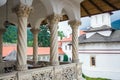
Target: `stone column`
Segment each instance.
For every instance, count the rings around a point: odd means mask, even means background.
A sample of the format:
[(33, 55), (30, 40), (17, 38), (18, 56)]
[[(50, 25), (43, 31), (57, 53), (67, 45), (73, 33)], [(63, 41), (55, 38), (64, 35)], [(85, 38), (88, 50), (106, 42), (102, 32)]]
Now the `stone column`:
[(59, 57), (58, 50), (58, 33), (57, 29), (58, 27), (58, 23), (60, 19), (60, 15), (56, 14), (54, 14), (48, 17), (48, 19), (49, 27), (51, 35), (50, 36), (50, 61), (51, 65), (55, 66), (58, 65), (59, 65), (58, 55)]
[(31, 29), (31, 31), (33, 34), (33, 40), (34, 38), (33, 43), (33, 59), (34, 65), (36, 65), (38, 61), (38, 34), (40, 30), (38, 29)]
[(78, 47), (78, 28), (80, 24), (80, 21), (72, 20), (74, 21), (69, 21), (68, 25), (69, 23), (72, 29), (72, 62), (77, 63), (79, 62)]
[(2, 37), (3, 33), (7, 30), (5, 29), (0, 29), (0, 64), (2, 61), (2, 52), (3, 44)]
[(32, 9), (31, 7), (24, 5), (19, 5), (17, 6), (13, 9), (16, 14), (18, 18), (18, 35), (17, 50), (17, 70), (21, 71), (26, 70), (27, 70), (27, 27), (28, 17)]

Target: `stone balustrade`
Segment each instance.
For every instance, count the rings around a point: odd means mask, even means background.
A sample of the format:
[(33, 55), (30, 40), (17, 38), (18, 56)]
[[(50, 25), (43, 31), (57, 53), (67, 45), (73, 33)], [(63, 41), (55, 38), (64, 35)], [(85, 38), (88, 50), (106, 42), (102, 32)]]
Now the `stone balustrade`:
[(12, 70), (13, 71), (15, 67), (15, 61), (4, 61), (0, 63), (0, 73), (12, 72), (10, 71)]
[(0, 75), (0, 80), (81, 80), (81, 64), (77, 63), (70, 63), (72, 64), (67, 64), (56, 66), (52, 66), (40, 68), (32, 69), (24, 71), (20, 71), (11, 73), (6, 73), (6, 75)]
[(10, 73), (0, 74), (0, 80), (19, 80), (17, 78), (17, 74), (16, 76), (17, 72), (14, 72)]

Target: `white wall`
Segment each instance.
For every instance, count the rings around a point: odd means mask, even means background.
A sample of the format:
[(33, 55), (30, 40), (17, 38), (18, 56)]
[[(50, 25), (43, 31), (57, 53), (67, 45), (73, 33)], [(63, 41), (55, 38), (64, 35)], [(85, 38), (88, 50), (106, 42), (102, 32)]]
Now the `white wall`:
[[(100, 77), (107, 78), (115, 80), (119, 80), (120, 78), (119, 74), (120, 76), (120, 62), (119, 64), (120, 60), (120, 54), (79, 54), (80, 62), (82, 62), (83, 63), (82, 68), (83, 73), (88, 76), (93, 77)], [(96, 56), (96, 66), (91, 66), (90, 63), (90, 56)]]
[(104, 25), (112, 26), (111, 25), (110, 18), (110, 14), (109, 13), (105, 13), (103, 14), (95, 15), (91, 16), (91, 27), (96, 28), (96, 27), (100, 27)]
[(79, 49), (120, 49), (120, 43), (116, 42), (112, 42), (114, 43), (87, 43), (87, 45), (85, 44), (81, 44), (79, 45)]
[[(82, 72), (86, 75), (92, 77), (97, 77), (108, 78), (114, 80), (120, 80), (120, 63), (119, 63), (120, 61), (120, 43), (116, 42), (112, 42), (114, 43), (91, 43), (83, 44), (79, 45), (79, 53), (80, 51), (79, 55), (80, 61), (81, 62), (83, 63), (82, 68)], [(90, 58), (92, 56), (94, 56), (96, 59), (96, 66), (91, 66), (90, 63), (91, 63)], [(118, 49), (119, 51), (117, 51)], [(117, 54), (114, 54), (115, 53)]]
[[(65, 54), (69, 55), (67, 56), (72, 59), (72, 45), (70, 50), (69, 48), (69, 45), (67, 45), (71, 42), (62, 42), (62, 47), (61, 45), (62, 50), (66, 53)], [(67, 49), (65, 49), (65, 46), (67, 46)]]

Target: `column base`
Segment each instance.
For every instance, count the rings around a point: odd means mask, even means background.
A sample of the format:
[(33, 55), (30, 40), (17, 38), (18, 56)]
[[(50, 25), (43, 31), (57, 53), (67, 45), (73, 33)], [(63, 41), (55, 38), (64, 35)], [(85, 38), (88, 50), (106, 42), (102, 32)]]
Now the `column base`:
[(59, 61), (53, 61), (55, 62), (51, 62), (49, 63), (53, 66), (58, 66), (59, 65)]
[(16, 70), (19, 71), (23, 71), (28, 70), (27, 65), (17, 65)]
[(75, 63), (79, 63), (79, 59), (72, 59), (72, 62)]

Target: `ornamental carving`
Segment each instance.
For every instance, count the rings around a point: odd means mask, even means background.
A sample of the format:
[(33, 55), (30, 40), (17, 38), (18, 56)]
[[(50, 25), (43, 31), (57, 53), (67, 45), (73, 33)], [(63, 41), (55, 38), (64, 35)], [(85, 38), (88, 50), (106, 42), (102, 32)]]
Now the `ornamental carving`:
[(47, 17), (47, 19), (49, 24), (58, 24), (58, 23), (60, 20), (61, 16), (58, 14), (54, 14)]
[(53, 80), (54, 76), (53, 71), (51, 70), (45, 70), (41, 71), (36, 74), (37, 73), (33, 74), (32, 79), (33, 80)]
[(71, 20), (73, 21), (69, 21), (68, 23), (71, 27), (73, 29), (77, 29), (81, 23), (82, 22), (75, 20)]
[(21, 5), (23, 4), (19, 5), (14, 8), (13, 7), (13, 12), (15, 12), (16, 13), (18, 17), (28, 17), (31, 11), (32, 11), (32, 7), (25, 5)]
[(75, 67), (65, 67), (67, 68), (63, 68), (62, 73), (63, 71), (62, 76), (63, 77), (62, 80), (72, 80), (76, 79), (76, 72), (75, 74), (76, 70), (75, 72)]
[(17, 77), (15, 76), (13, 77), (8, 77), (1, 79), (0, 80), (17, 80)]

